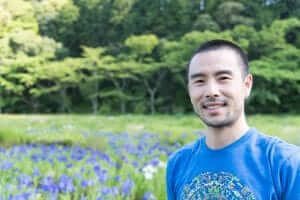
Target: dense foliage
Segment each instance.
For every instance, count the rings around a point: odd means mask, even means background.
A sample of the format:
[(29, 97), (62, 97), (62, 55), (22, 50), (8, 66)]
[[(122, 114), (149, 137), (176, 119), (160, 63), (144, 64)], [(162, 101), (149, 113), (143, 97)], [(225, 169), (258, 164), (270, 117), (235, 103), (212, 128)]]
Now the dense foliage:
[(252, 73), (255, 75), (255, 83), (248, 107), (248, 112), (300, 112), (300, 41), (300, 3), (296, 0), (254, 0), (250, 1), (242, 0), (233, 1), (227, 0), (119, 0), (0, 0), (0, 111), (6, 113), (16, 112), (37, 113), (77, 112), (110, 113), (114, 112), (155, 113), (180, 113), (192, 111), (186, 90), (185, 69), (191, 55), (201, 42), (217, 38), (232, 40), (242, 46), (248, 54)]

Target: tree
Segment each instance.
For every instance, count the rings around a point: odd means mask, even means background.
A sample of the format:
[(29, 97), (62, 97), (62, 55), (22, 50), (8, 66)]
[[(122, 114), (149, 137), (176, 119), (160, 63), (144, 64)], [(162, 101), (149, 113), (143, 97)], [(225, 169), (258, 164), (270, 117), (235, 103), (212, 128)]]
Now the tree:
[(160, 63), (154, 61), (150, 56), (153, 52), (155, 47), (159, 44), (158, 38), (154, 35), (143, 35), (139, 36), (134, 36), (130, 37), (125, 41), (125, 45), (130, 49), (130, 54), (140, 66), (139, 65), (140, 70), (138, 72), (140, 79), (144, 85), (145, 88), (149, 95), (149, 102), (152, 115), (156, 112), (156, 101), (157, 101), (156, 97), (158, 90), (161, 86), (163, 78), (166, 76), (167, 70), (164, 69)]
[(122, 28), (126, 33), (127, 36), (134, 35), (139, 35), (153, 33), (159, 37), (174, 38), (179, 37), (186, 32), (191, 30), (194, 21), (198, 13), (198, 7), (196, 7), (194, 1), (178, 0), (145, 0), (141, 1), (136, 1), (131, 10), (126, 21), (124, 21)]
[(78, 36), (79, 32), (75, 29), (75, 25), (79, 19), (80, 15), (80, 11), (78, 7), (74, 4), (72, 0), (65, 0), (61, 1), (55, 0), (49, 1), (42, 1), (35, 4), (35, 12), (38, 17), (38, 19), (40, 30), (40, 34), (54, 39), (62, 43), (66, 47), (72, 50), (73, 55), (78, 55), (79, 47), (80, 49), (80, 44)]
[(194, 30), (199, 31), (211, 31), (216, 32), (220, 31), (220, 27), (218, 23), (212, 18), (210, 14), (203, 14), (199, 15), (193, 25)]
[(39, 73), (40, 80), (48, 82), (45, 88), (46, 90), (41, 90), (42, 94), (44, 91), (48, 92), (51, 91), (52, 93), (54, 92), (59, 95), (60, 99), (56, 102), (60, 105), (59, 111), (64, 112), (72, 112), (72, 100), (70, 99), (70, 95), (68, 95), (68, 91), (76, 87), (81, 81), (81, 76), (79, 72), (80, 66), (80, 59), (76, 58), (66, 58), (65, 60), (52, 62), (43, 68)]
[(34, 15), (33, 8), (31, 3), (23, 0), (2, 0), (0, 3), (0, 10), (4, 10), (4, 13), (1, 13), (2, 19), (4, 18), (6, 20), (3, 22), (6, 26), (7, 33), (8, 32), (12, 31), (16, 29), (32, 30), (36, 32), (38, 32), (38, 24), (36, 19)]
[(298, 95), (292, 95), (300, 92), (300, 61), (299, 56), (300, 50), (294, 47), (290, 46), (286, 46), (285, 49), (277, 51), (259, 60), (252, 61), (250, 64), (252, 73), (256, 76), (256, 86), (254, 89), (251, 102), (253, 106), (257, 106), (261, 107), (263, 112), (283, 112), (292, 111), (294, 108), (299, 106), (299, 100), (300, 100)]
[(294, 27), (298, 27), (299, 25), (299, 20), (298, 20), (294, 18), (290, 18), (292, 19), (284, 20), (275, 20), (269, 27), (265, 27), (260, 31), (252, 39), (250, 42), (249, 50), (249, 54), (250, 54), (252, 59), (258, 59), (263, 56), (267, 56), (270, 55), (276, 51), (285, 49), (287, 44), (286, 39), (287, 34), (289, 30), (290, 30)]
[(236, 41), (245, 51), (248, 55), (248, 60), (251, 60), (255, 58), (259, 50), (252, 48), (251, 47), (255, 44), (259, 45), (259, 34), (255, 29), (254, 27), (251, 27), (243, 25), (238, 25), (234, 27), (234, 28), (230, 33), (234, 41)]
[[(12, 31), (3, 38), (0, 41), (1, 52), (0, 61), (2, 64), (1, 68), (2, 68), (0, 85), (3, 90), (2, 92), (6, 97), (1, 99), (7, 99), (9, 104), (13, 109), (14, 112), (22, 110), (23, 112), (27, 111), (36, 112), (40, 109), (41, 103), (39, 100), (39, 95), (36, 95), (36, 91), (39, 84), (38, 78), (35, 73), (40, 68), (51, 59), (53, 59), (57, 54), (63, 48), (61, 44), (57, 43), (53, 40), (45, 37), (41, 37), (36, 33), (31, 30), (25, 30), (21, 29)], [(7, 103), (2, 103), (3, 107), (6, 107)], [(18, 102), (18, 106), (14, 105)]]
[(216, 21), (220, 24), (223, 29), (231, 29), (236, 25), (243, 24), (249, 26), (253, 26), (254, 24), (254, 20), (248, 16), (244, 15), (246, 7), (240, 2), (229, 1), (225, 1), (219, 5), (215, 13)]
[(114, 61), (113, 57), (108, 55), (104, 55), (105, 53), (105, 49), (100, 47), (96, 48), (92, 48), (83, 46), (83, 56), (82, 67), (79, 69), (86, 71), (85, 75), (84, 76), (85, 83), (79, 87), (81, 87), (82, 94), (86, 94), (86, 95), (91, 102), (92, 106), (93, 113), (95, 114), (98, 112), (99, 108), (99, 97), (101, 97), (100, 84), (102, 82), (108, 78), (105, 76), (104, 69), (108, 68)]
[[(34, 73), (45, 61), (45, 60), (40, 57), (29, 57), (25, 55), (18, 57), (18, 59), (5, 60), (1, 67), (0, 76), (1, 74), (0, 81), (0, 85), (3, 90), (2, 94), (5, 94), (12, 99), (14, 103), (20, 103), (20, 104), (24, 103), (31, 109), (26, 109), (22, 111), (36, 112), (39, 106), (39, 103), (36, 97), (33, 93), (34, 87), (37, 83), (37, 78)], [(8, 102), (2, 102), (4, 108)], [(13, 105), (19, 108), (23, 106)]]

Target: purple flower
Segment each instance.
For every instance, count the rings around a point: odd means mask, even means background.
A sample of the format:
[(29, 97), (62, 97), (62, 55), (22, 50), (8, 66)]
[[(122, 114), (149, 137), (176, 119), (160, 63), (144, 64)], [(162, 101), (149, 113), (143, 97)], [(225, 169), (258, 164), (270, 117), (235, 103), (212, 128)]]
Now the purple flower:
[(39, 169), (37, 168), (35, 168), (33, 172), (33, 176), (40, 176), (41, 175)]
[(114, 179), (117, 183), (118, 182), (120, 181), (120, 176), (115, 176)]
[(105, 170), (101, 170), (101, 171), (97, 173), (98, 179), (98, 181), (102, 183), (106, 182), (109, 178), (108, 172)]
[(4, 171), (10, 170), (13, 166), (14, 165), (10, 162), (5, 162), (4, 164), (3, 162), (1, 169)]
[(50, 200), (58, 200), (58, 193), (56, 192), (54, 193), (50, 193)]
[(101, 192), (104, 196), (108, 195), (112, 193), (112, 189), (108, 187), (104, 186), (101, 187)]
[(75, 189), (73, 185), (73, 181), (72, 178), (66, 175), (62, 175), (59, 179), (58, 184), (59, 190), (63, 192), (73, 192)]
[(73, 152), (71, 154), (71, 158), (76, 161), (78, 161), (82, 160), (87, 153), (87, 150), (86, 150), (82, 148), (79, 147), (75, 148)]
[(81, 187), (85, 188), (90, 186), (94, 184), (94, 181), (92, 180), (82, 180), (80, 184), (81, 186)]
[(144, 193), (146, 194), (144, 195), (142, 200), (156, 200), (157, 198), (150, 192), (146, 192), (148, 193)]
[(40, 158), (40, 155), (36, 154), (32, 154), (34, 155), (31, 155), (31, 160), (34, 162), (39, 162)]
[(19, 194), (13, 197), (14, 200), (28, 200), (31, 195), (29, 194), (31, 193), (22, 193), (24, 194)]
[(159, 160), (155, 158), (154, 160), (153, 158), (150, 162), (151, 165), (156, 166), (159, 164)]
[(64, 162), (64, 163), (68, 161), (67, 157), (63, 155), (61, 156), (59, 156), (58, 159), (60, 162)]
[(113, 196), (116, 195), (120, 194), (119, 193), (119, 188), (117, 187), (112, 187), (112, 192), (111, 192)]
[(125, 194), (123, 195), (128, 196), (131, 192), (132, 189), (134, 185), (133, 181), (129, 178), (123, 183), (122, 188), (122, 194)]
[(23, 185), (27, 187), (33, 186), (33, 181), (31, 177), (25, 174), (21, 174), (20, 176), (19, 174), (18, 181), (19, 181), (19, 185)]
[(57, 193), (59, 190), (58, 186), (55, 183), (53, 178), (49, 176), (45, 177), (44, 177), (41, 182), (40, 185), (40, 189), (46, 192)]
[(99, 165), (95, 165), (94, 168), (93, 168), (95, 173), (98, 174), (100, 171), (101, 173), (101, 167)]
[(66, 163), (66, 168), (72, 168), (73, 166), (73, 164), (72, 163), (68, 163), (67, 165)]

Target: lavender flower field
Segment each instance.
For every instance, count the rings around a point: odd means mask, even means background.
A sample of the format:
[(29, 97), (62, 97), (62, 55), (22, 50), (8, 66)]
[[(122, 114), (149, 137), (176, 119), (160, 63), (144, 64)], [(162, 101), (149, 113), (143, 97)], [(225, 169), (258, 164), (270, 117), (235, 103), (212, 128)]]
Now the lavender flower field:
[[(170, 118), (158, 119), (156, 123), (150, 118), (136, 118), (129, 116), (122, 118), (108, 118), (80, 116), (75, 117), (55, 116), (0, 116), (0, 200), (81, 200), (165, 200), (165, 169), (168, 156), (182, 145), (192, 141), (200, 136), (195, 122), (189, 119)], [(284, 122), (285, 139), (295, 141), (293, 142), (300, 145), (300, 137), (296, 133), (299, 128), (299, 118), (290, 118), (290, 125), (286, 126), (287, 122), (279, 118), (277, 125), (280, 125), (279, 121)], [(161, 123), (173, 131), (168, 133)], [(254, 117), (251, 121), (262, 121)], [(144, 124), (149, 121), (148, 128)], [(161, 131), (154, 129), (160, 127)], [(284, 133), (279, 133), (280, 138)], [(259, 126), (259, 122), (254, 125)], [(201, 129), (201, 124), (197, 127)], [(279, 130), (279, 127), (274, 127)]]
[[(169, 155), (182, 145), (178, 143), (170, 144), (161, 142), (161, 137), (157, 137), (157, 134), (147, 132), (133, 133), (119, 133), (85, 130), (82, 129), (74, 133), (75, 140), (68, 140), (66, 130), (73, 129), (72, 125), (58, 126), (50, 126), (41, 129), (37, 129), (33, 126), (27, 126), (27, 128), (23, 129), (22, 136), (15, 134), (15, 138), (31, 138), (33, 141), (28, 140), (0, 148), (0, 199), (16, 200), (47, 199), (53, 200), (58, 199), (82, 200), (86, 199), (93, 200), (124, 200), (135, 199), (144, 200), (165, 199), (165, 173), (166, 161)], [(53, 141), (53, 136), (59, 140), (55, 142), (44, 142), (48, 140)], [(60, 131), (62, 140), (57, 138)], [(166, 137), (171, 133), (167, 133)]]
[(108, 142), (109, 150), (105, 152), (93, 148), (77, 146), (68, 146), (57, 144), (34, 144), (14, 145), (9, 148), (1, 148), (0, 153), (0, 160), (1, 174), (0, 189), (1, 199), (81, 199), (79, 200), (88, 199), (121, 199), (164, 199), (164, 182), (166, 159), (170, 153), (180, 146), (179, 144), (173, 145), (165, 145), (160, 143), (153, 134), (148, 133), (144, 133), (136, 135), (105, 133), (94, 133), (94, 139), (106, 138)]

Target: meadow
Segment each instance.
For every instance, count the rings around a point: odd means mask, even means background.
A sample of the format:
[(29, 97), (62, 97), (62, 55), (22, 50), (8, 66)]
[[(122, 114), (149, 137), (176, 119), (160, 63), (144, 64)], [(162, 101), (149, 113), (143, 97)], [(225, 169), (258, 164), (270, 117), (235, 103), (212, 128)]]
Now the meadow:
[[(110, 116), (76, 115), (0, 115), (0, 199), (21, 200), (30, 199), (93, 200), (165, 200), (165, 172), (166, 162), (170, 154), (183, 145), (201, 137), (204, 126), (195, 115), (176, 115), (172, 116), (164, 115), (132, 115)], [(249, 125), (268, 134), (279, 137), (289, 142), (300, 145), (300, 115), (253, 115), (248, 118)]]

